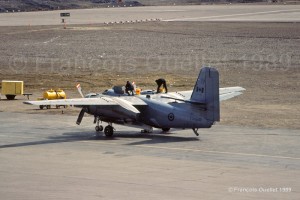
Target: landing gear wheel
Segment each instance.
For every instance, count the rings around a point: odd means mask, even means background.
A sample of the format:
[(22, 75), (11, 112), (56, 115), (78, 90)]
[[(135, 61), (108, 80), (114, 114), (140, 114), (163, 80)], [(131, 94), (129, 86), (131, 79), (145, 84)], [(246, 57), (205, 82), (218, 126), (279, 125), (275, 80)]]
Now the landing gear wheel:
[(112, 137), (114, 132), (114, 130), (112, 126), (110, 125), (109, 125), (105, 127), (104, 132), (106, 137)]
[(171, 129), (169, 128), (162, 128), (163, 133), (164, 132), (167, 132)]
[(104, 131), (103, 130), (103, 126), (101, 125), (99, 126), (95, 126), (95, 130), (98, 132)]

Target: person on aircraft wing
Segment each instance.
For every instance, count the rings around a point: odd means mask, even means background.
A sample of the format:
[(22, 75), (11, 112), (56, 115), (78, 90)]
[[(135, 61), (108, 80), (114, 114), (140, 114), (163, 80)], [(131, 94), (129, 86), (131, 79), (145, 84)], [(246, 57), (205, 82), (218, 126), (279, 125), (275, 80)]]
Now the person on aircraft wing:
[(165, 89), (165, 93), (167, 93), (168, 92), (166, 83), (165, 79), (161, 78), (159, 79), (158, 79), (154, 82), (156, 82), (158, 86), (157, 89), (157, 93), (160, 93), (160, 90), (159, 90), (162, 85), (163, 85), (163, 89)]
[(130, 91), (132, 96), (134, 95), (134, 91), (133, 93), (134, 89), (134, 87), (132, 83), (128, 81), (127, 82), (125, 86), (125, 92), (130, 96), (129, 90)]

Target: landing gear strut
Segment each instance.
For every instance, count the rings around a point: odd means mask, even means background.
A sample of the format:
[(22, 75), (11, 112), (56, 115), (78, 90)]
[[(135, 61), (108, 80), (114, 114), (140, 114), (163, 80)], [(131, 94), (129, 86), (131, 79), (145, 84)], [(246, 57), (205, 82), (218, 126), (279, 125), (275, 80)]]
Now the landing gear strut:
[(115, 127), (113, 127), (111, 122), (109, 122), (107, 126), (104, 128), (102, 127), (104, 126), (100, 125), (100, 118), (99, 116), (95, 116), (94, 121), (95, 125), (96, 123), (95, 129), (97, 137), (100, 136), (100, 132), (102, 132), (104, 130), (104, 133), (106, 137), (112, 137), (115, 129), (113, 128)]
[(167, 132), (171, 129), (169, 128), (162, 128), (163, 133), (164, 132)]
[(99, 125), (100, 120), (99, 117), (95, 117), (94, 122), (95, 123), (96, 123), (95, 129), (97, 137), (98, 136), (100, 136), (99, 132), (103, 131), (103, 126), (101, 125)]
[(199, 136), (198, 132), (198, 128), (194, 128), (192, 129), (196, 136)]

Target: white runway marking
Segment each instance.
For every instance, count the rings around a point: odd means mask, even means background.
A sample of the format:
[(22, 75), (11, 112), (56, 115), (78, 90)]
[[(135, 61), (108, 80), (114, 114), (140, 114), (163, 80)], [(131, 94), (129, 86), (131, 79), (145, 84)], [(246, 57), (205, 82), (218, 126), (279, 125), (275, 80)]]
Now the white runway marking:
[(184, 12), (187, 10), (149, 10), (149, 12)]
[(220, 18), (229, 17), (242, 16), (246, 16), (262, 14), (272, 14), (284, 12), (291, 12), (300, 11), (300, 9), (290, 9), (288, 10), (280, 10), (268, 11), (260, 12), (244, 13), (234, 14), (224, 15), (206, 16), (202, 17), (184, 18), (171, 19), (163, 20), (161, 21), (168, 21), (166, 22), (175, 21), (185, 21), (201, 19), (211, 19)]
[(229, 152), (213, 151), (207, 150), (193, 149), (179, 148), (161, 147), (157, 146), (143, 145), (136, 145), (134, 146), (139, 146), (149, 148), (167, 149), (170, 150), (188, 151), (199, 152), (207, 153), (220, 154), (236, 155), (241, 156), (248, 156), (263, 157), (274, 158), (285, 159), (300, 160), (300, 158), (291, 157), (279, 156), (266, 155), (260, 154), (255, 154), (243, 153)]
[[(200, 152), (204, 153), (219, 154), (223, 154), (241, 156), (246, 156), (263, 157), (270, 158), (285, 159), (296, 160), (300, 160), (300, 158), (283, 156), (278, 156), (259, 154), (243, 153), (229, 152), (215, 151), (207, 150), (195, 149), (181, 148), (165, 147), (149, 145), (132, 145), (135, 146), (144, 148), (163, 149), (170, 150), (185, 151)], [(80, 142), (97, 144), (102, 143), (100, 144), (115, 145), (121, 145), (117, 143), (98, 142), (90, 141), (78, 141)]]
[(5, 33), (7, 35), (11, 35), (25, 33), (39, 32), (53, 30), (57, 30), (61, 28), (49, 28), (47, 29), (40, 29), (32, 30), (18, 31), (15, 32)]
[(59, 38), (61, 37), (59, 36), (55, 37), (50, 39), (50, 40), (43, 42), (45, 44), (50, 43)]

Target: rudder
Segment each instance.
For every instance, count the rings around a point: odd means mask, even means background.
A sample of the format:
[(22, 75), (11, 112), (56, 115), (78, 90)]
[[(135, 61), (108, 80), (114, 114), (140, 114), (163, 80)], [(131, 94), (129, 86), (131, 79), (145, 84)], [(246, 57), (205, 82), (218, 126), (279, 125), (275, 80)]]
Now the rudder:
[(214, 68), (208, 67), (203, 67), (200, 72), (190, 99), (191, 102), (205, 104), (207, 109), (207, 119), (213, 121), (220, 121), (220, 117), (219, 88), (219, 75), (218, 71)]

